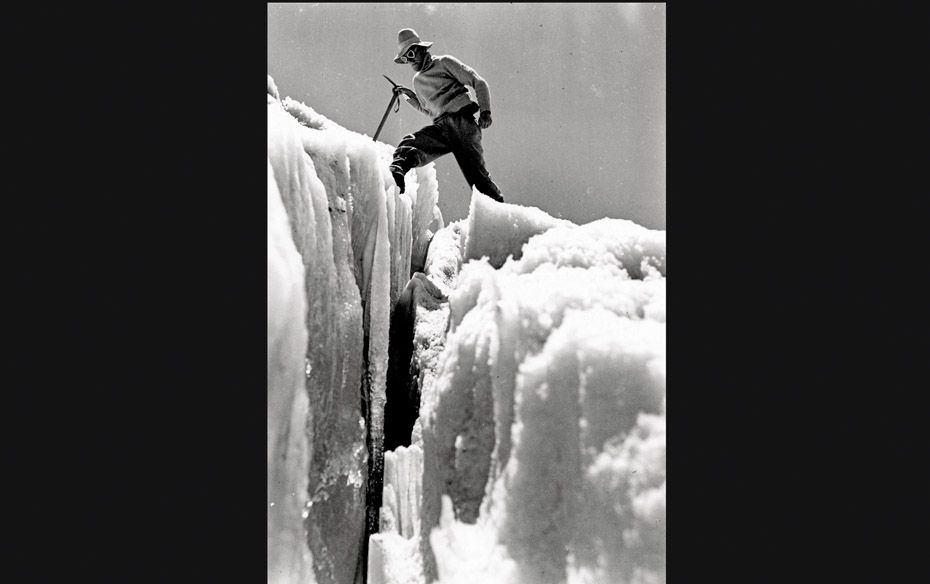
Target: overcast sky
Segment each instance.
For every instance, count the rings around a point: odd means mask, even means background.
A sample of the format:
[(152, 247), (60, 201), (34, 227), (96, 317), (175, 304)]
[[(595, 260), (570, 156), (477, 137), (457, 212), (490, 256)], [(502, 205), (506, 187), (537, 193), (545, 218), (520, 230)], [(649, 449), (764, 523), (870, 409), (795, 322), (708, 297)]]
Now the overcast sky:
[[(268, 70), (281, 94), (303, 102), (350, 130), (373, 135), (392, 95), (384, 74), (405, 87), (412, 87), (412, 68), (393, 63), (400, 28), (413, 27), (424, 41), (433, 41), (433, 55), (451, 54), (475, 69), (489, 84), (494, 124), (482, 133), (487, 168), (508, 202), (538, 207), (550, 214), (583, 224), (604, 217), (630, 219), (650, 228), (665, 229), (666, 155), (666, 17), (664, 4), (402, 4), (305, 3), (268, 5)], [(439, 184), (439, 205), (447, 222), (466, 217), (470, 191), (451, 153), (436, 161)], [(402, 103), (399, 114), (391, 113), (378, 139), (396, 145), (402, 136), (429, 124), (431, 119)]]

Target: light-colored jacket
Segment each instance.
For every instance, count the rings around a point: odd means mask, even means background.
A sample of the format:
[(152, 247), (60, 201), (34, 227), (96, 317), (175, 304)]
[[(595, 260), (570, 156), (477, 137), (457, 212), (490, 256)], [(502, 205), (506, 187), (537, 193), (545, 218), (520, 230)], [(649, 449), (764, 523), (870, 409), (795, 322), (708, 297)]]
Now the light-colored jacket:
[(434, 119), (445, 113), (454, 112), (473, 102), (465, 86), (470, 86), (475, 90), (479, 111), (490, 111), (490, 98), (488, 84), (472, 68), (450, 55), (432, 56), (431, 64), (424, 70), (417, 72), (413, 78), (413, 84), (419, 103), (407, 100), (411, 106)]

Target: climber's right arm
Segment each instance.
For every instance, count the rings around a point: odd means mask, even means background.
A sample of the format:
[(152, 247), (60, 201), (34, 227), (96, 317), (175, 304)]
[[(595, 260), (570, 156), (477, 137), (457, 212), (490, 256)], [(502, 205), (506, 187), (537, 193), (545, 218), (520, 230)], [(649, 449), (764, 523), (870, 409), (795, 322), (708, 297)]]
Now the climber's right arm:
[(417, 95), (413, 90), (398, 85), (393, 91), (403, 97), (406, 102), (412, 107), (418, 111), (427, 115), (430, 115), (421, 105)]

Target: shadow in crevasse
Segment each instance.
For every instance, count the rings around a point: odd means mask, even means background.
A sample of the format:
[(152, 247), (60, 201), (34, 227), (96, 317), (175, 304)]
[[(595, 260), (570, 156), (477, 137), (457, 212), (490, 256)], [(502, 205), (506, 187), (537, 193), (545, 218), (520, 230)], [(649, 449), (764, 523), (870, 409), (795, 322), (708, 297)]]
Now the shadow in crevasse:
[(400, 446), (411, 446), (411, 434), (419, 412), (420, 396), (416, 372), (412, 372), (412, 364), (414, 333), (414, 322), (416, 310), (414, 294), (419, 279), (415, 277), (408, 284), (398, 298), (393, 308), (390, 321), (388, 369), (386, 383), (386, 399), (384, 421), (384, 451), (393, 450)]

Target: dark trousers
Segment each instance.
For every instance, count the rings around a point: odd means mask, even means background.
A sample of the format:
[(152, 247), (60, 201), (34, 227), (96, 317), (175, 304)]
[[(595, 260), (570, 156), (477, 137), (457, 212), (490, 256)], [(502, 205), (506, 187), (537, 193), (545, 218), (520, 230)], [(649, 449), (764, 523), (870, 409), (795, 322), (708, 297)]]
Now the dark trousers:
[(474, 117), (477, 108), (477, 104), (471, 104), (456, 112), (443, 115), (436, 119), (432, 124), (404, 137), (395, 150), (392, 166), (398, 166), (404, 175), (412, 168), (423, 166), (443, 155), (452, 152), (469, 186), (477, 187), (479, 191), (498, 201), (503, 201), (500, 190), (492, 180), (485, 166), (481, 141), (481, 131)]

